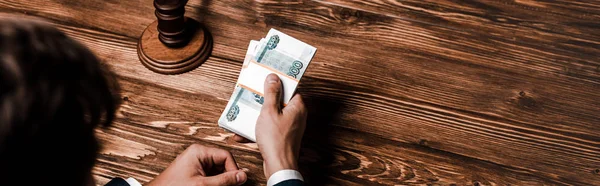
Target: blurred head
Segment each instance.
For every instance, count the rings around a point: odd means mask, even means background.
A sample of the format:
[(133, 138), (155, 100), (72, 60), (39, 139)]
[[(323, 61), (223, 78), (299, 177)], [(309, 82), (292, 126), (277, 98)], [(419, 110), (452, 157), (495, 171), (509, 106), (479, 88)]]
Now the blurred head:
[(16, 18), (2, 18), (0, 22), (0, 185), (84, 185), (91, 180), (91, 171), (100, 147), (94, 135), (95, 128), (99, 126), (107, 126), (112, 122), (119, 100), (117, 85), (112, 75), (87, 48), (46, 23)]

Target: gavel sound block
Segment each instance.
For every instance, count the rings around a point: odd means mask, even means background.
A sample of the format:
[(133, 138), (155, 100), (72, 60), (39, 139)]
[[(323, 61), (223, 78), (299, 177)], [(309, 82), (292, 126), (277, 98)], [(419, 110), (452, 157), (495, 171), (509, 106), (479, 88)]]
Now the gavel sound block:
[(155, 14), (158, 20), (152, 23), (144, 30), (139, 41), (137, 50), (139, 59), (146, 68), (157, 73), (172, 75), (187, 72), (196, 68), (206, 61), (212, 50), (212, 38), (209, 32), (195, 20), (184, 16), (185, 12), (185, 6), (188, 0), (154, 0)]

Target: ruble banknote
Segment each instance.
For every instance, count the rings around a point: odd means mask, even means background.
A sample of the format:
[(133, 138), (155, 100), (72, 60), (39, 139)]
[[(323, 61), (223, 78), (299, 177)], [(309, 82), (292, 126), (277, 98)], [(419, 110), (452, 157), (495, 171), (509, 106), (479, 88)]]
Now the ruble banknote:
[(291, 98), (299, 81), (304, 74), (316, 52), (316, 48), (294, 38), (275, 29), (271, 29), (268, 33), (266, 37), (259, 42), (251, 41), (237, 82), (232, 95), (218, 122), (220, 126), (238, 134), (252, 141), (256, 141), (255, 131), (256, 121), (259, 115), (264, 101), (263, 94), (263, 83), (267, 75), (271, 73), (277, 74), (282, 80), (284, 90), (283, 103), (287, 103)]

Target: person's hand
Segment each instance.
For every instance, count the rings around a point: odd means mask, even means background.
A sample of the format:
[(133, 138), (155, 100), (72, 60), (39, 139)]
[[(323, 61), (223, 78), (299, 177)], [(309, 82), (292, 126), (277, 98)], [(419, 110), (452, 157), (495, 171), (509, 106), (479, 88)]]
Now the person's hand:
[(177, 157), (169, 166), (169, 167), (148, 184), (148, 186), (180, 186), (196, 185), (215, 186), (219, 185), (232, 186), (242, 185), (247, 179), (247, 175), (242, 170), (238, 170), (237, 165), (231, 153), (226, 150), (202, 146), (203, 145), (193, 144)]
[[(264, 101), (261, 112), (256, 125), (256, 140), (262, 156), (264, 160), (263, 164), (265, 175), (267, 179), (274, 173), (280, 170), (287, 169), (298, 170), (298, 157), (302, 138), (306, 125), (307, 112), (302, 99), (301, 95), (295, 95), (290, 101), (287, 106), (282, 107), (282, 83), (276, 74), (270, 74), (265, 81)], [(248, 142), (245, 138), (235, 135), (234, 140), (240, 142)]]

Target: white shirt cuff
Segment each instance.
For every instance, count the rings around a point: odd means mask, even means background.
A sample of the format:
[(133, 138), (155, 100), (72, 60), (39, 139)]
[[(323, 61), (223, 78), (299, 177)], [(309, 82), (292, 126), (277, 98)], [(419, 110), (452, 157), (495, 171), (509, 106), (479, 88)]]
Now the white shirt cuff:
[(278, 171), (271, 175), (267, 182), (267, 186), (272, 186), (281, 182), (288, 180), (296, 179), (299, 180), (304, 181), (302, 176), (299, 171), (288, 169), (284, 170), (282, 170)]
[(142, 186), (138, 181), (131, 177), (125, 180), (130, 186)]

